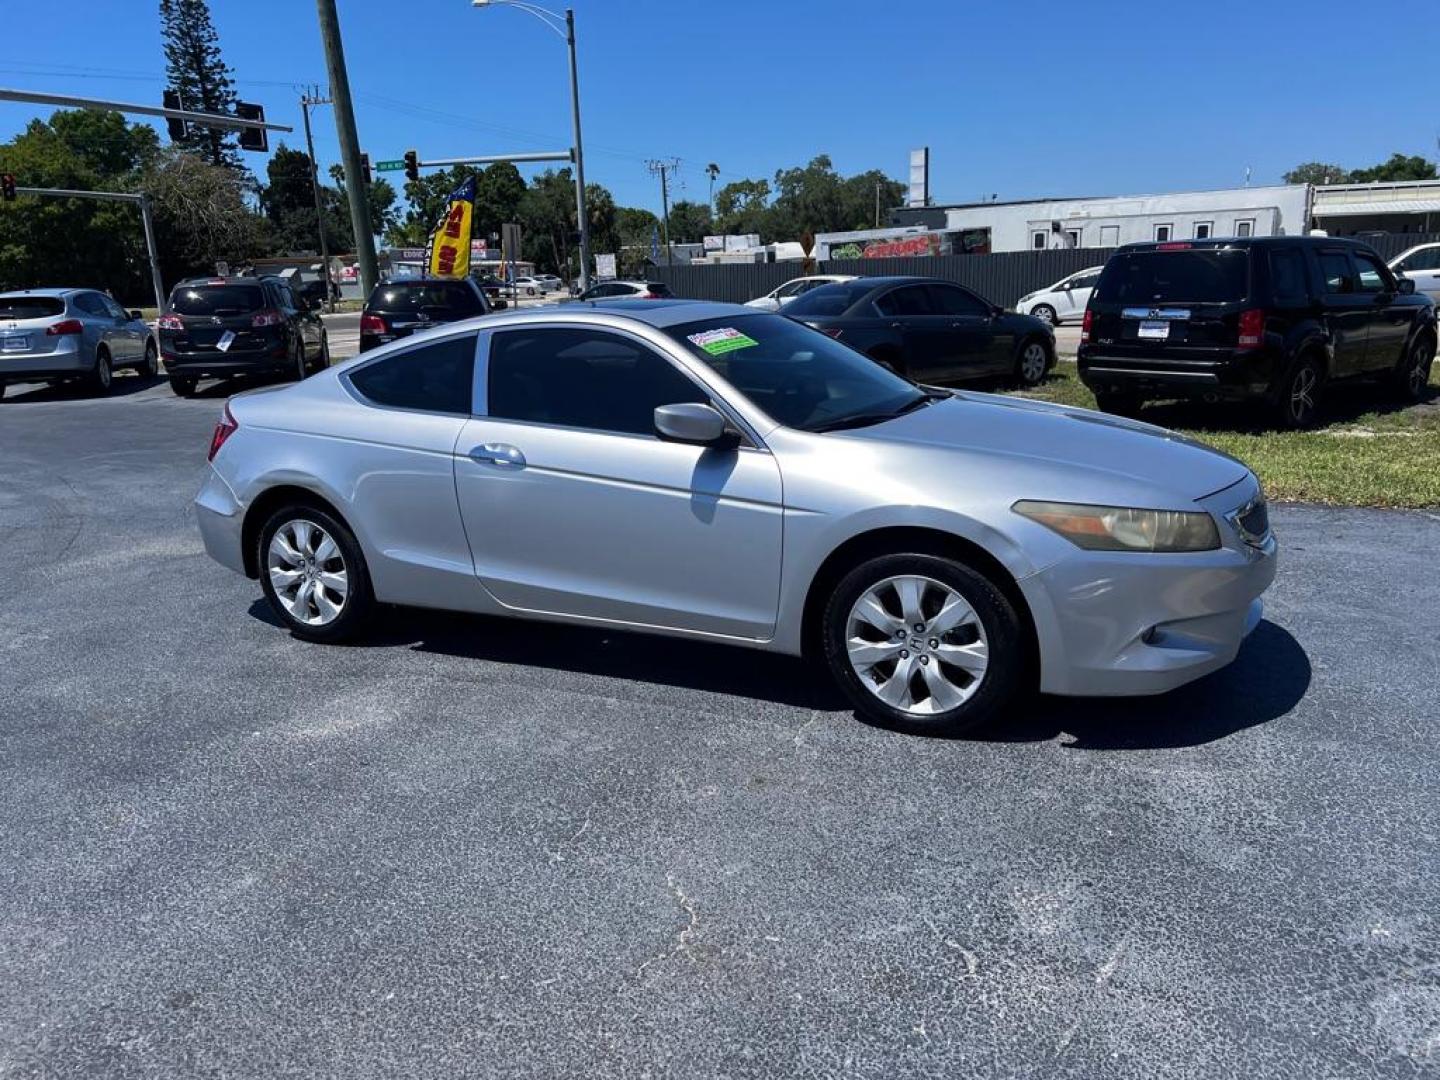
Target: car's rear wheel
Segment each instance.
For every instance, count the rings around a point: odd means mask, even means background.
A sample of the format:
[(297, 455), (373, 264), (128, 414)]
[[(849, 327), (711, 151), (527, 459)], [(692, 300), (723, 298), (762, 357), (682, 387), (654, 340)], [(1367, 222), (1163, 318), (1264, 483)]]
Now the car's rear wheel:
[(1425, 332), (1416, 337), (1393, 375), (1393, 385), (1398, 395), (1405, 401), (1418, 401), (1423, 399), (1426, 393), (1436, 352), (1436, 339)]
[(192, 376), (182, 376), (171, 374), (169, 378), (170, 387), (175, 395), (182, 397), (189, 397), (194, 394), (197, 384), (197, 379)]
[(331, 359), (328, 341), (328, 334), (322, 333), (321, 338), (320, 351), (315, 370), (320, 371), (329, 367), (331, 363)]
[(925, 554), (897, 554), (870, 559), (847, 574), (832, 594), (823, 614), (824, 653), (832, 675), (860, 713), (887, 726), (916, 733), (959, 734), (989, 721), (1018, 693), (1023, 667), (1020, 620), (1009, 601), (991, 581), (960, 561)]
[(1036, 338), (1023, 343), (1017, 356), (1015, 370), (1016, 381), (1022, 386), (1033, 387), (1042, 381), (1050, 365), (1049, 352), (1041, 341)]
[(159, 369), (158, 358), (158, 351), (153, 340), (146, 342), (142, 364), (137, 368), (137, 372), (143, 379), (154, 379), (158, 374)]
[(1058, 321), (1055, 309), (1049, 305), (1041, 304), (1033, 308), (1030, 314), (1039, 319), (1053, 326)]
[(305, 345), (303, 339), (296, 341), (296, 381), (303, 381), (306, 377), (308, 372)]
[(92, 394), (104, 395), (109, 393), (113, 380), (113, 370), (111, 358), (108, 349), (101, 345), (97, 350), (93, 366), (84, 379), (85, 388)]
[(1319, 418), (1321, 393), (1323, 385), (1323, 369), (1314, 355), (1306, 354), (1298, 358), (1291, 366), (1284, 378), (1276, 396), (1276, 412), (1279, 425), (1287, 429), (1298, 430), (1314, 426)]
[(275, 512), (260, 530), (256, 560), (263, 591), (274, 612), (294, 635), (307, 640), (332, 643), (353, 635), (369, 615), (373, 602), (365, 561), (352, 531), (333, 515), (316, 507), (293, 503)]
[(1125, 392), (1113, 391), (1109, 392), (1096, 392), (1096, 407), (1103, 412), (1122, 417), (1131, 418), (1137, 417), (1144, 404), (1144, 400), (1137, 394)]

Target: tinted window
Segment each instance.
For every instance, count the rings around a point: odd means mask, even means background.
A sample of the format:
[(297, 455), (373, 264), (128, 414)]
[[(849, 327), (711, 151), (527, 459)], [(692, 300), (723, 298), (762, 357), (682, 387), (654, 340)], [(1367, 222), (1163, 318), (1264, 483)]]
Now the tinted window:
[(299, 306), (291, 289), (288, 284), (275, 284), (273, 287), (278, 298), (280, 306), (287, 310), (298, 310)]
[(802, 429), (815, 429), (848, 417), (890, 412), (917, 399), (916, 387), (858, 352), (814, 330), (776, 313), (705, 320), (667, 329), (667, 333), (779, 424)]
[(1361, 292), (1372, 293), (1386, 292), (1390, 289), (1389, 278), (1385, 268), (1375, 257), (1363, 252), (1354, 252), (1354, 258), (1358, 271), (1359, 287)]
[(1349, 257), (1345, 252), (1327, 251), (1319, 254), (1322, 278), (1324, 279), (1326, 292), (1330, 294), (1348, 294), (1357, 291), (1357, 287), (1352, 266)]
[(1298, 249), (1288, 248), (1284, 249), (1271, 249), (1268, 256), (1273, 297), (1277, 303), (1285, 305), (1303, 304), (1308, 302), (1309, 294), (1304, 256)]
[(262, 309), (265, 305), (264, 294), (258, 285), (180, 286), (172, 293), (171, 307), (174, 312), (184, 315), (228, 315), (241, 314)]
[(465, 335), (440, 341), (392, 355), (357, 369), (348, 377), (356, 390), (373, 402), (386, 406), (467, 415), (471, 413), (476, 335)]
[(102, 317), (109, 317), (109, 313), (105, 305), (103, 297), (94, 293), (83, 293), (76, 295), (73, 301), (74, 306), (84, 313)]
[(467, 282), (396, 283), (379, 286), (372, 294), (367, 306), (373, 311), (388, 314), (443, 314), (455, 317), (467, 317), (486, 313), (476, 292)]
[(861, 281), (842, 283), (832, 283), (810, 290), (789, 303), (785, 309), (787, 315), (796, 317), (813, 316), (839, 316), (846, 312), (873, 289), (873, 284)]
[(638, 435), (654, 435), (654, 409), (665, 404), (709, 401), (708, 396), (676, 366), (647, 347), (621, 335), (586, 329), (539, 328), (496, 333), (489, 352), (488, 415), (498, 418)]
[(991, 313), (989, 305), (977, 297), (958, 287), (934, 285), (927, 287), (934, 311), (938, 314), (956, 316), (987, 316)]
[(61, 298), (33, 296), (7, 297), (0, 296), (0, 318), (15, 320), (54, 317), (64, 313), (64, 302)]
[(1174, 251), (1139, 251), (1115, 255), (1103, 270), (1096, 291), (1096, 299), (1101, 302), (1146, 306), (1158, 303), (1191, 302), (1231, 302), (1243, 299), (1248, 291), (1248, 258), (1246, 250), (1190, 249)]
[(1100, 275), (1099, 270), (1074, 277), (1069, 284), (1072, 289), (1093, 289), (1099, 279)]
[(916, 285), (898, 288), (884, 294), (876, 299), (875, 303), (881, 314), (888, 317), (897, 316), (922, 316), (934, 313), (928, 287)]
[(673, 296), (667, 284), (662, 283), (652, 282), (648, 284), (648, 291), (655, 296), (668, 298)]
[(1440, 247), (1435, 247), (1416, 252), (1402, 260), (1398, 265), (1398, 269), (1402, 271), (1423, 271), (1440, 269)]
[(129, 320), (129, 313), (123, 308), (112, 298), (107, 296), (102, 296), (103, 301), (109, 314), (116, 318), (121, 319)]

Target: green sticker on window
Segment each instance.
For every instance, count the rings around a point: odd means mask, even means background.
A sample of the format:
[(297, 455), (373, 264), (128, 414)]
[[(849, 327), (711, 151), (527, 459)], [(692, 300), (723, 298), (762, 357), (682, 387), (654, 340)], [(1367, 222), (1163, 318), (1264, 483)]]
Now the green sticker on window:
[(688, 340), (710, 355), (719, 355), (740, 349), (757, 346), (757, 341), (733, 328), (719, 328), (687, 336)]

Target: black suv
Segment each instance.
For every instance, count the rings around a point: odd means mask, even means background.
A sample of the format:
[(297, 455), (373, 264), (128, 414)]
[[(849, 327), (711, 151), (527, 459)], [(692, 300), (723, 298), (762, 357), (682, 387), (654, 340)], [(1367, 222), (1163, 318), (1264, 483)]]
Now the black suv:
[(1079, 374), (1104, 411), (1132, 415), (1147, 398), (1199, 397), (1207, 401), (1257, 399), (1271, 404), (1281, 426), (1300, 429), (1316, 422), (1320, 395), (1328, 383), (1357, 378), (1384, 378), (1408, 401), (1424, 396), (1436, 348), (1436, 313), (1432, 300), (1415, 294), (1414, 283), (1395, 276), (1371, 248), (1354, 240), (1307, 236), (1135, 244), (1121, 248), (1107, 263), (1086, 309), (1078, 354)]
[(323, 324), (308, 302), (297, 297), (288, 283), (277, 277), (192, 278), (174, 287), (157, 329), (161, 355), (174, 393), (185, 397), (194, 392), (199, 377), (261, 374), (291, 375), (297, 379), (329, 365), (328, 341)]
[(394, 281), (377, 286), (368, 299), (361, 315), (359, 352), (363, 352), (431, 327), (487, 314), (492, 310), (481, 287), (472, 279), (438, 279), (417, 278)]

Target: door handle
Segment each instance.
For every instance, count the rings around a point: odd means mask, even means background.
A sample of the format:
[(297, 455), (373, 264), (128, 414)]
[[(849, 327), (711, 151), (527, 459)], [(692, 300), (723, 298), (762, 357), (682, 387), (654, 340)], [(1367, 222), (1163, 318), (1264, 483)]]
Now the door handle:
[(472, 449), (468, 455), (474, 462), (514, 468), (521, 468), (527, 463), (523, 453), (513, 445), (501, 443), (487, 443)]
[(903, 329), (903, 324), (898, 321), (892, 322), (888, 326), (892, 329)]

